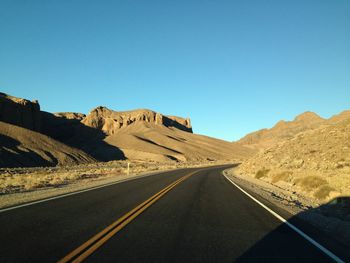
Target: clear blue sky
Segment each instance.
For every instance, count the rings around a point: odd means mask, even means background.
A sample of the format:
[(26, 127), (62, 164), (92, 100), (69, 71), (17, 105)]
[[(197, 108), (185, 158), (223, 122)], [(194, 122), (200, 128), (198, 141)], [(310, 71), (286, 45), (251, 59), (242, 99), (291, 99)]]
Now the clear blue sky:
[(43, 110), (52, 112), (63, 111), (73, 111), (87, 113), (96, 106), (103, 105), (116, 110), (126, 110), (138, 108), (149, 108), (162, 113), (191, 117), (195, 132), (232, 141), (252, 131), (265, 127), (270, 127), (280, 119), (291, 120), (296, 115), (308, 109), (326, 117), (350, 108), (350, 0), (254, 1), (134, 1), (40, 0), (0, 0), (0, 90), (15, 96), (31, 99), (38, 99)]

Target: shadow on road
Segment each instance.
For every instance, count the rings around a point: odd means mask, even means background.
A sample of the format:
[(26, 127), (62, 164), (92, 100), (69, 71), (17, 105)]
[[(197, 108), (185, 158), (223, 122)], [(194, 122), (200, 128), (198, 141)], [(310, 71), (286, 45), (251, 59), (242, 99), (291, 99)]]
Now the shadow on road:
[[(327, 203), (316, 208), (310, 209), (288, 219), (288, 222), (294, 225), (337, 256), (346, 262), (350, 262), (350, 197), (338, 197)], [(315, 249), (314, 245), (307, 241), (300, 235), (293, 231), (298, 238), (290, 238), (291, 228), (286, 224), (281, 222), (279, 226), (256, 243), (240, 256), (236, 262), (310, 262), (316, 258), (320, 259), (316, 262), (332, 262), (333, 260), (319, 249)], [(295, 250), (298, 242), (304, 242), (307, 253), (303, 254)], [(287, 259), (285, 255), (290, 255)]]

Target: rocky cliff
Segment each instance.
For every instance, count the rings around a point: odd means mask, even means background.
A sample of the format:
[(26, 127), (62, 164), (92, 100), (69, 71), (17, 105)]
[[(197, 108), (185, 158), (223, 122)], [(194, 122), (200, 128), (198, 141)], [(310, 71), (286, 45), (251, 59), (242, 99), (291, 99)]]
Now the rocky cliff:
[(120, 129), (136, 123), (141, 122), (153, 123), (159, 125), (163, 125), (167, 127), (174, 127), (183, 131), (192, 132), (192, 128), (189, 119), (185, 119), (180, 117), (170, 116), (166, 116), (147, 109), (142, 109), (130, 111), (122, 111), (120, 112), (111, 110), (105, 107), (99, 106), (91, 111), (82, 121), (85, 125), (94, 128), (101, 130), (108, 135), (114, 134)]
[(0, 121), (12, 124), (25, 128), (36, 131), (40, 131), (41, 127), (41, 121), (40, 106), (38, 101), (31, 101), (24, 99), (18, 98), (8, 95), (4, 93), (0, 93)]

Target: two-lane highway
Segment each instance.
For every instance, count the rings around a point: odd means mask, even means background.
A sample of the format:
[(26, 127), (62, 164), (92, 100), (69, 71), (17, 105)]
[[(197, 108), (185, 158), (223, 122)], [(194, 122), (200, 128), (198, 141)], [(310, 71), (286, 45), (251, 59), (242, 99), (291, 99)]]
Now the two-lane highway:
[(90, 191), (0, 213), (0, 262), (56, 262), (60, 260), (67, 262), (83, 259), (89, 262), (230, 262), (236, 261), (245, 262), (257, 261), (276, 262), (332, 262), (331, 258), (304, 238), (284, 224), (230, 183), (220, 172), (228, 166), (221, 167), (181, 169), (121, 183)]

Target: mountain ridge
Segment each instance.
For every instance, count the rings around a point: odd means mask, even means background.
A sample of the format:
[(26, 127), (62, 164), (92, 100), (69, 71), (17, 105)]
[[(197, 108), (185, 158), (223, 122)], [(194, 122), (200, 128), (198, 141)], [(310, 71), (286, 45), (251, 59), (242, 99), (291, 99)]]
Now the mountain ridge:
[[(4, 125), (0, 127), (0, 135), (6, 125), (13, 125), (18, 128), (9, 129), (14, 133), (19, 132), (25, 136), (17, 138), (10, 152), (5, 146), (17, 135), (8, 133), (9, 136), (2, 137), (0, 151), (6, 153), (6, 158), (12, 158), (11, 155), (19, 154), (24, 156), (24, 152), (18, 149), (26, 149), (29, 144), (32, 151), (41, 153), (38, 155), (32, 155), (31, 162), (27, 160), (23, 165), (27, 166), (46, 165), (61, 165), (79, 163), (79, 157), (75, 163), (68, 156), (83, 155), (82, 163), (95, 161), (132, 160), (143, 160), (159, 162), (175, 161), (180, 162), (192, 161), (241, 160), (251, 155), (253, 150), (218, 139), (192, 133), (191, 119), (174, 116), (169, 116), (147, 109), (140, 109), (128, 111), (115, 111), (102, 106), (95, 107), (87, 114), (72, 112), (61, 112), (53, 113), (41, 111), (38, 101), (32, 102), (1, 93), (5, 103), (0, 104), (0, 121), (4, 121)], [(55, 157), (49, 163), (41, 161), (51, 151), (55, 151)], [(27, 138), (33, 137), (33, 143)], [(21, 167), (21, 162), (17, 162), (17, 166)], [(51, 146), (45, 151), (45, 146)], [(0, 167), (6, 165), (0, 163)]]
[(330, 125), (345, 120), (350, 119), (350, 110), (346, 110), (327, 119), (322, 118), (317, 114), (311, 111), (307, 111), (298, 115), (291, 121), (287, 121), (281, 120), (276, 123), (272, 128), (265, 128), (249, 133), (237, 141), (233, 142), (233, 143), (244, 146), (254, 149), (258, 150), (270, 147), (274, 145), (287, 139), (293, 138), (296, 135), (301, 132), (317, 129), (323, 125)]

